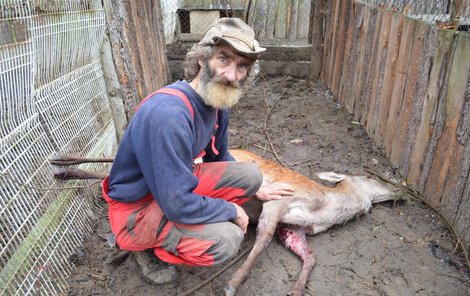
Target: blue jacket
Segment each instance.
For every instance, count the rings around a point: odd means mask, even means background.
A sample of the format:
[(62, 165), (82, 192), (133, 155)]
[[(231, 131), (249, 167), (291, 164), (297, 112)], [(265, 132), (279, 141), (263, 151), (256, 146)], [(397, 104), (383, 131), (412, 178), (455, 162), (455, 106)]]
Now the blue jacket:
[[(230, 161), (234, 160), (228, 151), (228, 138), (227, 131), (229, 118), (228, 111), (220, 109), (217, 117), (217, 110), (205, 104), (203, 100), (186, 81), (178, 81), (166, 87), (177, 89), (184, 93), (190, 102), (194, 113), (194, 121), (191, 115), (190, 111), (182, 99), (172, 95), (162, 94), (155, 94), (140, 106), (128, 126), (119, 147), (109, 175), (109, 197), (119, 202), (131, 202), (136, 201), (151, 193), (169, 220), (179, 223), (190, 224), (197, 224), (227, 221), (236, 218), (236, 209), (232, 204), (222, 199), (198, 195), (192, 192), (198, 184), (198, 180), (193, 174), (192, 165), (194, 160), (201, 151), (205, 150), (204, 162), (217, 161)], [(216, 117), (220, 126), (217, 130), (215, 146), (219, 154), (213, 153), (210, 139), (214, 132)]]

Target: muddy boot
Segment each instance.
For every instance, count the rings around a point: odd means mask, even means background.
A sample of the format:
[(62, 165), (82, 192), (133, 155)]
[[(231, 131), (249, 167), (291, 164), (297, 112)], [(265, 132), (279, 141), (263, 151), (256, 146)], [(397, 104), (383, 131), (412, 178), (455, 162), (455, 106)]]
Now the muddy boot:
[(133, 256), (139, 267), (144, 281), (148, 282), (154, 285), (162, 285), (171, 283), (175, 281), (178, 277), (178, 273), (175, 267), (161, 261), (152, 253), (145, 251), (143, 252), (133, 252)]

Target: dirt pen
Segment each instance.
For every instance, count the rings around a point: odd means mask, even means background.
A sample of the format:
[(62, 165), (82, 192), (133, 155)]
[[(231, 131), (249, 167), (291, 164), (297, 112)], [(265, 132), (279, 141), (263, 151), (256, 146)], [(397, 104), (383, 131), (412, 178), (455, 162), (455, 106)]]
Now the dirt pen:
[[(470, 67), (469, 4), (464, 1), (316, 1), (261, 1), (219, 1), (182, 1), (177, 8), (172, 1), (144, 1), (138, 5), (130, 1), (11, 1), (0, 3), (0, 234), (0, 295), (148, 295), (219, 295), (253, 243), (255, 231), (251, 229), (236, 261), (212, 268), (179, 267), (180, 277), (174, 285), (156, 287), (143, 281), (131, 256), (108, 245), (109, 225), (98, 185), (83, 181), (56, 181), (51, 178), (54, 168), (46, 161), (56, 153), (90, 156), (112, 156), (136, 104), (147, 94), (180, 76), (182, 42), (198, 38), (200, 28), (194, 25), (197, 16), (234, 15), (247, 19), (271, 52), (261, 57), (262, 74), (231, 113), (230, 147), (247, 149), (275, 160), (312, 178), (315, 172), (329, 170), (341, 173), (378, 175), (399, 183), (410, 191), (402, 201), (379, 204), (368, 214), (308, 240), (318, 260), (305, 292), (312, 295), (467, 295), (470, 283), (468, 252), (470, 219)], [(287, 293), (297, 277), (302, 263), (274, 239), (240, 290), (239, 295), (282, 295)], [(96, 165), (79, 167), (90, 170), (105, 170), (109, 167)]]

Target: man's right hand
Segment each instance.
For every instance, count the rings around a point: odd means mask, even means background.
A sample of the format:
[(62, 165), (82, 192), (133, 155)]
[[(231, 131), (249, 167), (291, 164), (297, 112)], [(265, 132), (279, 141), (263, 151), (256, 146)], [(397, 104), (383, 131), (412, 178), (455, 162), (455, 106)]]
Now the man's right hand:
[(234, 221), (234, 223), (238, 225), (242, 230), (244, 234), (246, 233), (249, 222), (249, 218), (244, 210), (238, 205), (234, 203), (233, 204), (237, 211), (237, 215)]

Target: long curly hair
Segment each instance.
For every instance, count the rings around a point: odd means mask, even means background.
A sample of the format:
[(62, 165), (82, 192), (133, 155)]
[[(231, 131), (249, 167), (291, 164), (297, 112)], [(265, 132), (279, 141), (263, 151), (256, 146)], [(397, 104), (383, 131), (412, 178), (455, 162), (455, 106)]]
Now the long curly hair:
[[(195, 78), (198, 74), (201, 68), (198, 61), (200, 59), (204, 61), (208, 61), (214, 55), (215, 51), (215, 45), (212, 44), (196, 43), (186, 55), (183, 63), (184, 73), (185, 79), (189, 81)], [(257, 60), (253, 60), (253, 63), (251, 64), (246, 77), (242, 82), (242, 86), (250, 86), (258, 74), (260, 70), (259, 64)]]

